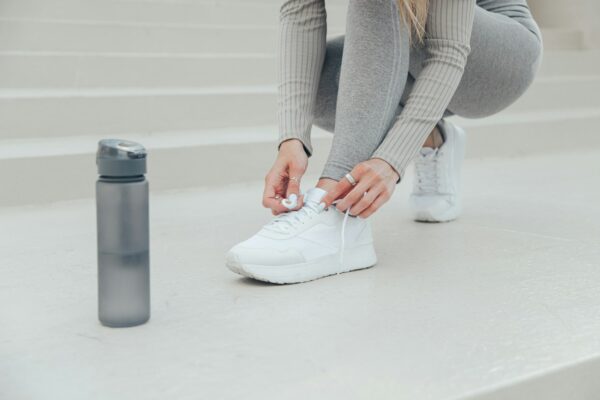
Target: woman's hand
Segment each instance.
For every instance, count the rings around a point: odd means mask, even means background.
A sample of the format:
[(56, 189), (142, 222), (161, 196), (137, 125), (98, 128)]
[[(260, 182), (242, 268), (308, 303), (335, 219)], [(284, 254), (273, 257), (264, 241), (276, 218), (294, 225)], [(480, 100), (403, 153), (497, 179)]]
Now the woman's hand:
[(342, 178), (331, 191), (330, 190), (323, 200), (328, 207), (337, 199), (342, 199), (335, 205), (339, 210), (343, 212), (350, 208), (350, 215), (366, 218), (370, 216), (381, 207), (384, 203), (388, 201), (395, 189), (400, 176), (385, 160), (375, 158), (359, 163), (350, 173), (357, 183), (354, 187), (346, 178)]
[(297, 210), (302, 207), (303, 203), (300, 193), (300, 181), (306, 170), (308, 163), (308, 157), (304, 149), (303, 143), (296, 139), (291, 139), (284, 142), (280, 145), (278, 156), (273, 166), (265, 178), (265, 185), (262, 202), (264, 207), (271, 209), (273, 214), (277, 215), (281, 213), (291, 211), (281, 204), (281, 200), (288, 197), (292, 194), (298, 195), (298, 206), (293, 210)]

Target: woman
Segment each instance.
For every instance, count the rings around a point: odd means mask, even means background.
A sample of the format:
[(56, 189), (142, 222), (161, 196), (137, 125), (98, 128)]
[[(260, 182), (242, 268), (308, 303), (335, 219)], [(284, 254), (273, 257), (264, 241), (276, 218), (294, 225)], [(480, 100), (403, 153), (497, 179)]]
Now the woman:
[[(235, 246), (227, 255), (227, 265), (233, 271), (252, 278), (277, 283), (294, 283), (372, 266), (376, 261), (368, 218), (388, 201), (410, 162), (414, 160), (416, 176), (410, 202), (416, 221), (450, 221), (460, 214), (460, 171), (465, 145), (464, 131), (443, 118), (452, 114), (475, 119), (500, 112), (522, 95), (534, 79), (542, 57), (542, 38), (525, 0), (349, 0), (345, 37), (326, 41), (326, 13), (324, 0), (287, 0), (281, 8), (280, 19), (278, 119), (280, 136), (278, 157), (266, 179), (263, 202), (278, 217), (250, 239)], [(327, 163), (315, 188), (300, 196), (300, 182), (312, 151), (310, 132), (313, 123), (335, 134)], [(299, 196), (298, 205), (292, 204), (295, 196)]]

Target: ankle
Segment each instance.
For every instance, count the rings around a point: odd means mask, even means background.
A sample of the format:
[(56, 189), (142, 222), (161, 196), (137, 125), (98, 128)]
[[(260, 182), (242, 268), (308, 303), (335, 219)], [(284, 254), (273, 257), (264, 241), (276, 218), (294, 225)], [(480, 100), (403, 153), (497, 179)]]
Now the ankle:
[(431, 148), (436, 149), (442, 146), (444, 142), (444, 138), (438, 127), (436, 126), (427, 138), (422, 147), (427, 148)]

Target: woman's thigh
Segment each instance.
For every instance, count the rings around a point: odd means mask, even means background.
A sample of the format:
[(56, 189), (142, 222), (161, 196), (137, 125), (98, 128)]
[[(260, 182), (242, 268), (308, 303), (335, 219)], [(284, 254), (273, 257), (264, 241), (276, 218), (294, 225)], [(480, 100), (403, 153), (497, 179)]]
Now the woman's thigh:
[[(344, 42), (344, 36), (343, 35), (331, 39), (327, 41), (325, 58), (321, 73), (317, 95), (314, 120), (315, 125), (329, 132), (333, 133), (335, 129), (336, 109), (343, 52)], [(405, 97), (409, 94), (405, 89), (404, 94), (402, 99), (395, 112), (395, 115), (399, 115), (403, 107)], [(414, 80), (409, 76), (407, 81), (407, 85), (411, 85)]]
[[(471, 38), (471, 49), (462, 79), (448, 107), (450, 113), (469, 118), (479, 118), (494, 114), (507, 107), (520, 97), (532, 83), (541, 61), (542, 47), (540, 39), (532, 32), (516, 21), (506, 16), (490, 12), (477, 6)], [(417, 77), (420, 71), (426, 56), (426, 51), (421, 47), (411, 51), (410, 70), (412, 76)], [(406, 91), (413, 86), (408, 84)]]
[[(490, 12), (477, 6), (471, 40), (471, 49), (462, 79), (449, 105), (445, 116), (454, 114), (468, 118), (480, 118), (495, 114), (507, 107), (520, 97), (532, 83), (542, 58), (542, 44), (534, 34), (518, 22), (506, 16)], [(330, 132), (334, 132), (338, 85), (343, 54), (344, 36), (328, 40), (318, 91), (315, 112), (315, 125)], [(427, 51), (421, 46), (414, 46), (410, 53), (410, 71), (400, 103), (395, 113), (399, 115), (409, 96), (415, 81), (423, 67)]]

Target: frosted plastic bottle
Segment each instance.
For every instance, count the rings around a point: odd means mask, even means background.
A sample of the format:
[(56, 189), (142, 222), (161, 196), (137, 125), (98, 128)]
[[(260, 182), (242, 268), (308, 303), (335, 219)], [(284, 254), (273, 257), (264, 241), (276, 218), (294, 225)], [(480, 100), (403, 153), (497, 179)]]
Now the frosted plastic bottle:
[(146, 151), (142, 145), (132, 142), (114, 139), (100, 140), (96, 159), (99, 177), (96, 186), (98, 267), (98, 302), (99, 320), (103, 325), (111, 327), (128, 327), (142, 324), (148, 321), (150, 314), (149, 229), (149, 186), (145, 178), (146, 168)]

